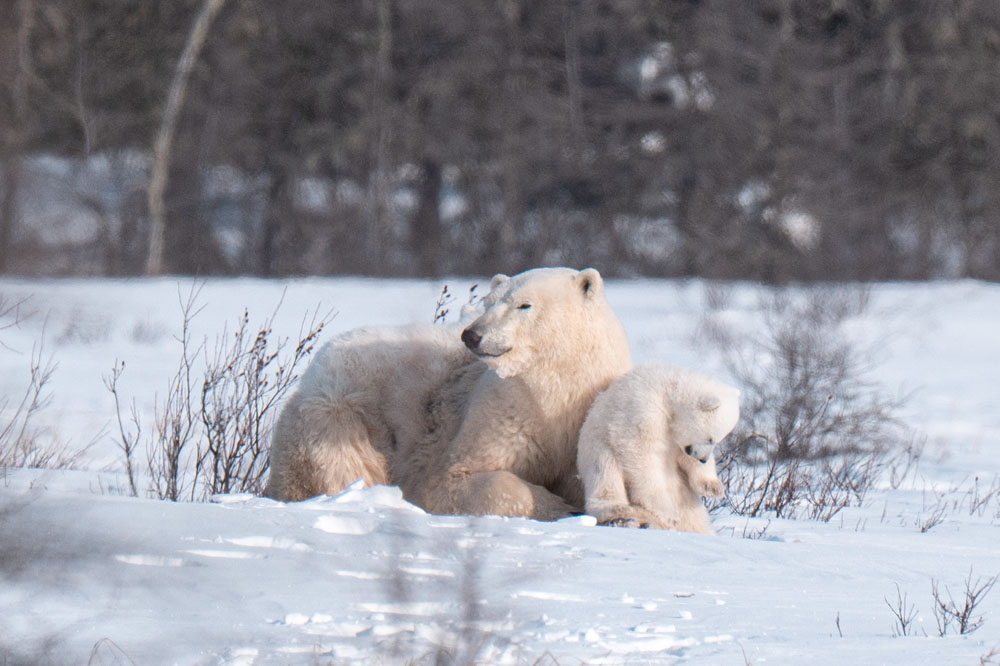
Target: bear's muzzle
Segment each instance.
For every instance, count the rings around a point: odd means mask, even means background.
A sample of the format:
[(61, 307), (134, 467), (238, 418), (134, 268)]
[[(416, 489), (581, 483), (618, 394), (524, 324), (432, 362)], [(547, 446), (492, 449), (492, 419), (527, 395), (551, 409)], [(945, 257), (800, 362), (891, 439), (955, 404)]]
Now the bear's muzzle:
[(462, 331), (461, 339), (468, 349), (474, 353), (478, 352), (479, 345), (482, 339), (482, 335), (470, 327)]

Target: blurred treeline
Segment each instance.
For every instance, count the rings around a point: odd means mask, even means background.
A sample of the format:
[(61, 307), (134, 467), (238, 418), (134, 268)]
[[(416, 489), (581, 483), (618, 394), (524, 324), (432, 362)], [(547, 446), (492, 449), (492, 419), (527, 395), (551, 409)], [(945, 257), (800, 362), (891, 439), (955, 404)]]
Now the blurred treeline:
[[(597, 267), (609, 275), (699, 276), (769, 280), (970, 277), (1000, 280), (1000, 1), (982, 0), (221, 0), (191, 69), (171, 141), (164, 197), (163, 271), (206, 274), (358, 274), (391, 275), (485, 274), (547, 264)], [(141, 274), (147, 270), (151, 226), (149, 184), (171, 84), (205, 0), (0, 0), (0, 271), (19, 274)]]

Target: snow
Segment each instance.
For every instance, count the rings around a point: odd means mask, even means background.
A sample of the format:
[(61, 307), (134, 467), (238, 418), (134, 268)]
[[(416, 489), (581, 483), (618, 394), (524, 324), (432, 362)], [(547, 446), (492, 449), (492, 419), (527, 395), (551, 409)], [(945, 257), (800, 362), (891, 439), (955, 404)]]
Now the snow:
[[(48, 439), (77, 447), (93, 442), (78, 471), (0, 470), (0, 663), (185, 664), (432, 664), (441, 648), (461, 663), (516, 664), (976, 664), (1000, 645), (1000, 591), (987, 595), (978, 610), (985, 623), (975, 634), (939, 636), (933, 612), (932, 579), (959, 597), (966, 579), (1000, 574), (1000, 492), (978, 506), (1000, 476), (1000, 389), (995, 379), (1000, 363), (1000, 286), (969, 281), (873, 286), (870, 308), (849, 325), (860, 342), (876, 346), (874, 378), (889, 392), (910, 394), (905, 415), (928, 439), (926, 454), (901, 485), (871, 492), (864, 506), (844, 510), (829, 523), (714, 514), (717, 536), (599, 527), (587, 515), (549, 524), (514, 518), (433, 516), (405, 502), (395, 487), (349, 488), (339, 495), (288, 505), (249, 495), (222, 495), (207, 503), (174, 503), (129, 497), (112, 426), (113, 402), (101, 382), (117, 359), (127, 362), (121, 391), (147, 421), (177, 366), (180, 306), (194, 285), (201, 285), (193, 336), (213, 338), (249, 309), (253, 324), (277, 311), (275, 334), (294, 338), (310, 312), (337, 310), (322, 339), (352, 327), (431, 321), (442, 282), (335, 279), (197, 281), (167, 278), (150, 280), (0, 280), (0, 294), (31, 316), (0, 333), (0, 396), (14, 401), (26, 386), (33, 347), (58, 363), (49, 390), (53, 402), (37, 417)], [(608, 297), (628, 331), (636, 361), (663, 360), (727, 378), (720, 358), (700, 340), (699, 320), (706, 308), (750, 330), (761, 324), (754, 306), (766, 289), (748, 284), (637, 280), (608, 282)], [(899, 636), (891, 609), (900, 591), (917, 612), (909, 636)], [(447, 280), (451, 293), (465, 294), (472, 279)], [(922, 532), (937, 511), (942, 522)]]

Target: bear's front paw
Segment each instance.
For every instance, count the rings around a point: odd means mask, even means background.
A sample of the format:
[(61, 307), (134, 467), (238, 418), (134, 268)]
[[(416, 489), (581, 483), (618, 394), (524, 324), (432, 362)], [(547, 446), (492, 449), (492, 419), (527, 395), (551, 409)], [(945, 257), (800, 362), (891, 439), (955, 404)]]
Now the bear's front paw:
[(597, 525), (606, 526), (646, 529), (650, 527), (649, 522), (645, 522), (636, 517), (628, 516), (618, 516), (607, 520), (599, 521)]
[(611, 512), (599, 520), (600, 525), (646, 529), (646, 528), (663, 529), (672, 529), (676, 527), (677, 520), (667, 518), (640, 506), (632, 505), (626, 508)]
[(709, 480), (700, 480), (694, 483), (694, 491), (701, 496), (715, 498), (721, 498), (725, 495), (723, 486), (719, 480), (715, 479)]

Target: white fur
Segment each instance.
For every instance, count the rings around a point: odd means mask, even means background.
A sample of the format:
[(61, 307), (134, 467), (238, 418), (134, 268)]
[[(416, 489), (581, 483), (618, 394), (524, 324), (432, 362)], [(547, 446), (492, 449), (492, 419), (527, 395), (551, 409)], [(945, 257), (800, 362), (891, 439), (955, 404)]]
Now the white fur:
[(602, 278), (595, 269), (544, 268), (531, 270), (512, 277), (494, 276), (483, 314), (465, 330), (481, 337), (475, 350), (488, 368), (469, 383), (468, 394), (453, 402), (451, 415), (445, 421), (460, 424), (453, 437), (445, 438), (443, 473), (427, 486), (422, 501), (430, 510), (447, 513), (521, 515), (550, 520), (570, 513), (582, 504), (582, 490), (575, 474), (576, 446), (580, 427), (594, 396), (631, 367), (631, 358), (623, 328), (604, 298)]
[(457, 367), (476, 361), (459, 340), (460, 327), (423, 325), (380, 329), (358, 329), (345, 333), (324, 345), (311, 363), (279, 417), (271, 443), (271, 474), (265, 494), (283, 500), (300, 500), (320, 494), (338, 492), (359, 477), (369, 485), (389, 483), (387, 460), (401, 442), (413, 442), (422, 436), (423, 404), (430, 389), (450, 376)]
[(580, 427), (594, 396), (632, 366), (623, 328), (604, 299), (602, 278), (594, 269), (545, 268), (532, 270), (512, 277), (496, 275), (483, 302), (484, 313), (468, 326), (467, 340), (478, 335), (475, 357), (462, 345), (458, 329), (407, 327), (390, 330), (360, 330), (337, 339), (315, 360), (279, 420), (272, 446), (272, 477), (266, 493), (279, 499), (298, 499), (339, 490), (361, 475), (367, 482), (399, 484), (408, 500), (437, 513), (522, 515), (551, 521), (583, 506), (583, 492), (575, 473), (576, 447)]
[(716, 474), (714, 448), (736, 425), (739, 415), (739, 390), (694, 372), (645, 363), (623, 375), (595, 400), (581, 430), (578, 451), (578, 466), (584, 486), (586, 511), (603, 523), (711, 533), (707, 512), (701, 500), (701, 496), (722, 497), (723, 490)]

